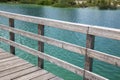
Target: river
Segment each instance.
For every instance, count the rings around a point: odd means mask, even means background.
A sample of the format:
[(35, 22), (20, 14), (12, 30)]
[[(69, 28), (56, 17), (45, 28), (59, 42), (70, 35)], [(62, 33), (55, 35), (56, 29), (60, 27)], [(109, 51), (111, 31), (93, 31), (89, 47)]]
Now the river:
[[(35, 16), (40, 17), (48, 18), (53, 19), (66, 21), (78, 23), (94, 25), (111, 27), (112, 28), (120, 28), (120, 10), (99, 10), (96, 8), (57, 8), (46, 6), (30, 5), (26, 5), (18, 4), (20, 5), (12, 4), (14, 5), (8, 4), (0, 4), (0, 10), (5, 11), (22, 14), (27, 15)], [(56, 39), (65, 41), (78, 45), (85, 47), (86, 36), (84, 34), (68, 31), (50, 27), (46, 26), (45, 29), (45, 36), (51, 37)], [(62, 49), (46, 44), (45, 43), (44, 49), (45, 53), (56, 57), (64, 60), (71, 63), (83, 68), (84, 66), (84, 56), (76, 54), (72, 52)], [(111, 80), (116, 80), (120, 79), (120, 68), (94, 59), (93, 66), (93, 72), (94, 72)], [(120, 57), (120, 41), (109, 39), (98, 37), (96, 37), (95, 42), (95, 49), (110, 54)], [(82, 80), (82, 77), (79, 76), (73, 73), (63, 69), (46, 61), (45, 62), (45, 69), (65, 79), (66, 80)], [(37, 24), (34, 24), (26, 22), (15, 20), (15, 28), (21, 29), (35, 33), (37, 33)], [(15, 34), (15, 41), (24, 45), (28, 46), (37, 50), (37, 41)], [(16, 55), (17, 55), (27, 60), (35, 65), (37, 65), (37, 58), (29, 54), (25, 54), (27, 53), (16, 48)], [(3, 24), (8, 25), (8, 19), (6, 18), (0, 17), (0, 24)], [(0, 36), (3, 36), (9, 39), (8, 32), (1, 30), (0, 31)], [(9, 51), (8, 45), (4, 43), (0, 43), (0, 47), (8, 51)]]

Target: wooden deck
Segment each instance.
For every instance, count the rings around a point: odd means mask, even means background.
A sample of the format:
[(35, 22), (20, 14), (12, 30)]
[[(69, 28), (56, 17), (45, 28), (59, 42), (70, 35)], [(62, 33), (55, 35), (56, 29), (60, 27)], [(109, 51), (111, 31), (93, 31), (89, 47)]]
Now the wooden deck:
[(64, 80), (43, 69), (38, 68), (40, 67), (35, 67), (35, 66), (20, 58), (4, 51), (1, 49), (0, 50), (0, 80)]

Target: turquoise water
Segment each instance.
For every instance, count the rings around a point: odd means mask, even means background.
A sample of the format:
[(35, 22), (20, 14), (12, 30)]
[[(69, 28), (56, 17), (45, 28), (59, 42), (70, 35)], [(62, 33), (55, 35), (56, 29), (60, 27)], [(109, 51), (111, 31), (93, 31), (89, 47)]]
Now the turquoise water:
[[(99, 10), (95, 8), (61, 8), (45, 7), (34, 5), (14, 5), (4, 4), (0, 4), (0, 10), (5, 11), (11, 12), (18, 13), (22, 14), (35, 16), (48, 18), (66, 21), (80, 23), (94, 25), (111, 27), (120, 29), (120, 10)], [(68, 42), (85, 47), (86, 36), (83, 34), (78, 33), (64, 30), (59, 29), (46, 26), (45, 29), (45, 36), (47, 36)], [(46, 53), (56, 57), (64, 60), (71, 63), (81, 67), (83, 68), (84, 66), (84, 56), (76, 54), (72, 52), (62, 49), (47, 44), (46, 43), (44, 47), (45, 53)], [(94, 72), (100, 75), (108, 78), (111, 80), (119, 80), (120, 78), (120, 68), (94, 59), (93, 68), (93, 72)], [(120, 41), (109, 39), (98, 37), (96, 37), (95, 44), (95, 49), (110, 54), (120, 57)], [(65, 79), (66, 80), (82, 80), (82, 77), (81, 77), (61, 68), (54, 65), (46, 61), (45, 62), (45, 69), (52, 72)], [(21, 29), (35, 33), (37, 33), (37, 24), (34, 24), (15, 20), (15, 27)], [(15, 41), (24, 45), (28, 46), (37, 50), (37, 41), (15, 34)], [(16, 49), (16, 55), (17, 55), (23, 58), (36, 65), (37, 65), (37, 58), (29, 54), (25, 54), (27, 53), (23, 51), (20, 54), (21, 50), (17, 49)], [(0, 24), (3, 24), (8, 25), (8, 19), (6, 18), (0, 17)], [(3, 37), (9, 38), (8, 34), (6, 31), (0, 30), (0, 36), (5, 36)], [(0, 43), (0, 47), (8, 51), (9, 51), (8, 45), (3, 43)]]

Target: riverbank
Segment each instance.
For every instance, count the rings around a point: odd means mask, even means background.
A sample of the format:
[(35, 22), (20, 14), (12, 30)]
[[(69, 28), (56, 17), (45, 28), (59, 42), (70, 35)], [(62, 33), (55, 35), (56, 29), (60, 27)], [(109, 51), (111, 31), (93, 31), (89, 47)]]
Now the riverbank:
[(62, 1), (56, 0), (40, 0), (32, 1), (22, 0), (16, 1), (18, 0), (14, 1), (6, 1), (6, 3), (11, 3), (24, 4), (33, 4), (40, 5), (45, 6), (43, 5), (48, 6), (59, 7), (63, 8), (72, 7), (77, 8), (75, 7), (80, 7), (80, 6), (76, 4), (74, 0), (68, 0), (64, 1), (60, 0)]
[(31, 1), (32, 2), (26, 1), (9, 1), (3, 2), (1, 3), (15, 4), (34, 4), (42, 6), (50, 6), (54, 7), (67, 8), (80, 8), (93, 7), (98, 7), (98, 9), (103, 9), (101, 10), (106, 9), (104, 10), (110, 9), (115, 10), (119, 8), (120, 8), (120, 4), (114, 3), (113, 2), (109, 4), (104, 2), (102, 3), (97, 4), (96, 2), (96, 4), (94, 3), (95, 4), (85, 1), (81, 2), (83, 1), (79, 2), (75, 2), (71, 1), (65, 2), (50, 2), (54, 0), (49, 0), (51, 1), (46, 1), (42, 2), (41, 0), (41, 2), (37, 2)]

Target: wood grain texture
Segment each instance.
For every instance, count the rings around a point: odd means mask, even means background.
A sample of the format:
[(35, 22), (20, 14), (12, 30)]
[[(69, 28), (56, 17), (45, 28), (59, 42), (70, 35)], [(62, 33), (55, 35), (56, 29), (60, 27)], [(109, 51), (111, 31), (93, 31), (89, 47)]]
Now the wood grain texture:
[(0, 41), (4, 42), (10, 45), (13, 45), (15, 47), (27, 52), (35, 56), (37, 56), (43, 59), (50, 61), (50, 62), (62, 67), (67, 69), (71, 71), (80, 75), (83, 75), (83, 69), (80, 68), (69, 63), (65, 62), (62, 60), (56, 58), (44, 53), (40, 52), (28, 47), (17, 43), (4, 38), (0, 37)]
[(17, 77), (19, 77), (27, 74), (35, 71), (39, 70), (39, 68), (33, 67), (31, 68), (29, 68), (18, 72), (14, 73), (1, 77), (0, 78), (2, 80), (11, 80)]
[(16, 29), (8, 27), (4, 25), (0, 25), (0, 29), (6, 30), (12, 32), (13, 32), (17, 34), (21, 34), (19, 35), (25, 36), (32, 39), (39, 41), (44, 42), (51, 45), (57, 46), (57, 47), (65, 49), (70, 51), (84, 55), (85, 55), (86, 51), (87, 50), (83, 47), (77, 45), (62, 41), (47, 37), (39, 35), (29, 32), (28, 32), (21, 30)]
[(48, 80), (64, 80), (58, 77), (55, 77)]
[(17, 66), (21, 64), (26, 64), (26, 62), (22, 60), (18, 59), (15, 60), (9, 61), (8, 61), (0, 64), (0, 71), (2, 71), (15, 66), (17, 65)]
[(10, 60), (2, 63), (1, 61), (0, 67), (3, 66), (8, 65), (12, 65), (20, 61), (23, 61), (19, 58), (15, 58), (17, 59)]
[[(110, 80), (108, 79), (103, 77), (96, 74), (89, 71), (85, 70), (85, 75), (84, 75), (86, 79), (91, 80)], [(96, 75), (98, 77), (90, 76), (92, 75)]]
[[(0, 60), (0, 80), (28, 80), (40, 77), (46, 77), (43, 79), (47, 79), (47, 80), (51, 79), (51, 76), (56, 76), (51, 73), (49, 73), (49, 72), (38, 67), (36, 67), (28, 62), (27, 62), (24, 60), (14, 55), (12, 56), (14, 57), (7, 58)], [(7, 55), (12, 55), (12, 54), (4, 52), (6, 56)], [(50, 74), (51, 75), (43, 76), (46, 74)], [(0, 54), (0, 56), (5, 56), (2, 54)], [(58, 80), (62, 79), (60, 78), (58, 78)], [(40, 80), (44, 80), (42, 79), (44, 78), (40, 79)]]
[[(18, 57), (14, 56), (13, 57), (7, 58), (0, 60), (0, 64), (1, 63), (13, 60), (18, 59)], [(0, 55), (0, 56), (4, 56), (2, 55)], [(8, 55), (10, 54), (5, 54)]]
[(103, 61), (110, 64), (120, 67), (120, 57), (115, 56), (105, 53), (98, 51), (89, 49), (87, 50), (89, 55), (88, 56), (99, 60), (102, 61)]
[[(44, 25), (53, 27), (67, 30), (78, 32), (87, 34), (88, 29), (89, 27), (89, 34), (98, 36), (110, 38), (120, 40), (120, 29), (108, 28), (96, 26), (87, 25), (83, 24), (74, 23), (62, 21), (50, 19), (38, 17), (24, 15), (12, 13), (8, 12), (0, 11), (0, 16), (3, 16), (9, 18), (20, 20), (33, 23)], [(112, 36), (113, 35), (115, 36)]]
[[(100, 79), (99, 78), (104, 80), (108, 80), (105, 78), (101, 77), (96, 74), (93, 74), (92, 72), (84, 71), (85, 70), (81, 68), (76, 66), (64, 61), (57, 58), (51, 56), (47, 54), (40, 52), (28, 47), (17, 43), (6, 39), (1, 37), (0, 36), (0, 41), (4, 42), (10, 45), (14, 45), (13, 46), (27, 52), (35, 56), (37, 56), (43, 59), (50, 61), (50, 62), (55, 64), (68, 70), (79, 75), (83, 76), (83, 73), (85, 72), (86, 76), (85, 74), (85, 77), (89, 77), (93, 79), (91, 80), (98, 79), (96, 78)], [(88, 72), (89, 75), (87, 75)]]
[[(88, 52), (86, 49), (85, 62), (85, 69), (89, 71), (92, 71), (92, 67), (93, 61), (92, 57), (89, 57), (87, 52)], [(87, 39), (86, 44), (86, 48), (94, 49), (94, 44), (95, 36), (87, 34), (87, 36), (86, 41)]]
[(89, 29), (89, 34), (97, 36), (109, 38), (113, 39), (120, 40), (120, 29), (110, 28), (97, 26), (90, 26)]
[[(86, 50), (85, 61), (85, 65), (84, 69), (90, 71), (92, 71), (93, 59), (94, 58), (87, 56), (89, 55), (87, 49)], [(86, 39), (86, 48), (94, 49), (95, 37), (94, 35), (87, 34)], [(90, 79), (87, 79), (85, 76), (84, 79), (82, 80), (88, 80)], [(85, 71), (84, 74), (85, 75)]]
[[(45, 70), (39, 70), (34, 72), (33, 72), (29, 74), (19, 77), (15, 79), (12, 80), (29, 80), (36, 77), (49, 73)], [(38, 79), (41, 80), (43, 79)]]
[(61, 21), (57, 20), (50, 19), (38, 17), (24, 15), (12, 13), (8, 12), (0, 11), (0, 16), (3, 16), (9, 18), (20, 20), (33, 23), (44, 25), (53, 27), (63, 29), (77, 32), (86, 33), (87, 33), (88, 25), (74, 23)]
[(17, 66), (11, 68), (5, 69), (7, 70), (0, 71), (0, 77), (14, 73), (18, 72), (22, 70), (24, 70), (28, 68), (32, 67), (34, 66), (28, 63), (26, 64), (25, 64)]
[(5, 53), (1, 53), (3, 54), (0, 54), (1, 55), (3, 56), (0, 56), (0, 60), (7, 58), (13, 57), (13, 55), (8, 55)]
[[(9, 26), (13, 28), (14, 28), (14, 19), (10, 18), (9, 19)], [(15, 34), (12, 32), (10, 32), (9, 35), (10, 36), (10, 40), (15, 41)], [(14, 48), (11, 44), (10, 49), (10, 53), (14, 54), (15, 56), (15, 46)]]
[(56, 76), (51, 73), (46, 73), (48, 74), (45, 74), (41, 76), (39, 76), (35, 78), (31, 79), (32, 80), (48, 80)]
[[(44, 25), (42, 25), (38, 24), (38, 35), (40, 35), (44, 36)], [(44, 52), (44, 42), (38, 41), (38, 51)], [(43, 69), (44, 67), (44, 60), (38, 57), (38, 66)]]
[(13, 65), (5, 66), (6, 67), (2, 66), (0, 68), (1, 68), (0, 71), (3, 71), (17, 66), (23, 65), (29, 63), (27, 62), (19, 62), (21, 63), (17, 63)]

